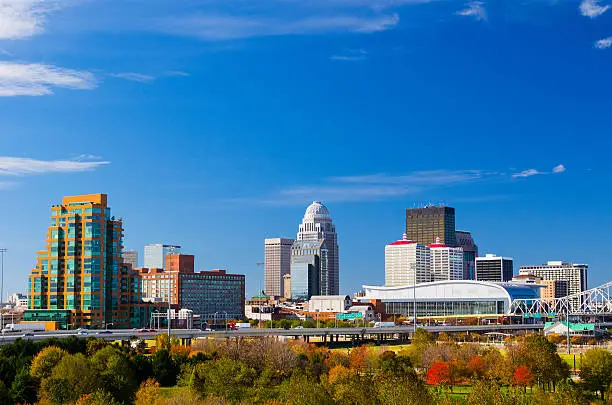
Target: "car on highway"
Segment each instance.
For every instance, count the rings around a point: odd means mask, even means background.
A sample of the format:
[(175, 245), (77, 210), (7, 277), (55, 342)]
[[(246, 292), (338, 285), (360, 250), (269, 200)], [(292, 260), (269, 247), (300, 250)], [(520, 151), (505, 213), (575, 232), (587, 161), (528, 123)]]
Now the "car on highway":
[(304, 327), (300, 325), (301, 326), (296, 326), (292, 329), (304, 329)]
[(35, 336), (34, 333), (30, 332), (25, 332), (27, 333), (23, 333), (22, 336), (23, 337), (31, 337)]
[(109, 330), (101, 330), (103, 331), (99, 331), (98, 330), (97, 335), (108, 334), (112, 334), (113, 332)]
[(77, 333), (77, 335), (81, 336), (85, 336), (89, 334), (88, 333), (86, 330), (79, 330)]

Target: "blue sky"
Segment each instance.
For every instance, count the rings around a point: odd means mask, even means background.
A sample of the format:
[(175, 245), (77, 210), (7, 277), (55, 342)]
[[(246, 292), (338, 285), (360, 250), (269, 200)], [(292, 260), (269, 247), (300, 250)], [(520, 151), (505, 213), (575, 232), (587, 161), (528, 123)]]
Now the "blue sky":
[(262, 279), (263, 238), (279, 236), (293, 237), (306, 207), (314, 198), (327, 204), (339, 232), (342, 292), (384, 281), (384, 245), (402, 236), (405, 208), (440, 202), (456, 207), (458, 228), (471, 230), (482, 252), (515, 257), (515, 266), (561, 259), (591, 264), (590, 286), (610, 280), (609, 266), (612, 123), (612, 1), (580, 1), (272, 0), (109, 1), (105, 0), (3, 0), (0, 15), (0, 246), (10, 249), (5, 257), (5, 291), (23, 291), (37, 251), (43, 247), (50, 206), (66, 195), (106, 192), (115, 215), (124, 217), (125, 247), (140, 250), (145, 243), (172, 242), (195, 254), (198, 269), (223, 268), (247, 275), (247, 295), (255, 293)]

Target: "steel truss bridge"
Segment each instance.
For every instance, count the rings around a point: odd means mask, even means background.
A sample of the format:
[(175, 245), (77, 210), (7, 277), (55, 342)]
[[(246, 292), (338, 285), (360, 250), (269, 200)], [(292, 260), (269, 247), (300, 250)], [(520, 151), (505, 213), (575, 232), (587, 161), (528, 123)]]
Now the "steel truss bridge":
[(552, 318), (562, 315), (566, 316), (599, 317), (603, 317), (612, 316), (612, 281), (600, 286), (578, 293), (559, 298), (521, 299), (516, 299), (512, 301), (510, 308), (510, 314), (516, 316), (539, 318), (545, 317)]

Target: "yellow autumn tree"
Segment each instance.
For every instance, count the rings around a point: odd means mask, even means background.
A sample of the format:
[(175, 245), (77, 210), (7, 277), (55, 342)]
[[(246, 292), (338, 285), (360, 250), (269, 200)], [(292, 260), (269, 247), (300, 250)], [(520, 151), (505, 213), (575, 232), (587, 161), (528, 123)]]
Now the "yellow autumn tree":
[(136, 393), (135, 398), (135, 405), (159, 405), (161, 402), (161, 391), (159, 383), (153, 379), (149, 378), (141, 384), (139, 389)]
[(67, 352), (60, 348), (55, 346), (50, 346), (43, 349), (36, 355), (32, 361), (32, 364), (30, 368), (30, 374), (34, 377), (41, 379), (50, 377), (53, 369), (67, 353)]

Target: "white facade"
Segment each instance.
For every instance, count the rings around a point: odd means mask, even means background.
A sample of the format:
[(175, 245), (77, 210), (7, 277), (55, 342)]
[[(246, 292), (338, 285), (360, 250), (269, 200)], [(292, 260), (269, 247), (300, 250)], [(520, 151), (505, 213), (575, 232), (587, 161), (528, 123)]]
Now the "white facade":
[(291, 248), (294, 240), (285, 238), (266, 238), (264, 246), (264, 277), (265, 283), (264, 290), (267, 295), (278, 296), (284, 296), (285, 292), (283, 278), (285, 275), (290, 274), (291, 260)]
[(588, 264), (577, 264), (559, 261), (550, 261), (546, 264), (537, 266), (521, 266), (519, 272), (521, 275), (526, 274), (532, 274), (544, 280), (560, 280), (568, 282), (568, 295), (577, 294), (588, 289)]
[(335, 226), (330, 218), (328, 210), (321, 202), (315, 201), (306, 209), (302, 222), (299, 226), (299, 230), (297, 234), (297, 241), (320, 241), (325, 240), (327, 247), (327, 261), (328, 259), (326, 274), (321, 274), (320, 289), (322, 295), (337, 295), (339, 292), (339, 251)]
[(124, 250), (122, 253), (123, 262), (127, 264), (131, 264), (132, 268), (134, 269), (138, 267), (138, 252), (133, 250)]
[(17, 293), (14, 293), (8, 297), (8, 303), (12, 305), (10, 306), (21, 308), (27, 308), (28, 306), (28, 296)]
[(432, 281), (455, 280), (459, 280), (463, 279), (463, 261), (464, 263), (463, 250), (461, 247), (449, 247), (440, 243), (440, 238), (437, 238), (436, 243), (429, 246), (430, 250), (430, 262), (432, 278)]
[(169, 245), (159, 244), (152, 244), (144, 246), (144, 261), (143, 268), (150, 268), (165, 269), (165, 265), (166, 255), (172, 253), (180, 253), (180, 246)]
[(418, 316), (438, 316), (492, 314), (500, 314), (509, 313), (512, 300), (517, 299), (539, 299), (539, 290), (542, 286), (533, 284), (513, 283), (496, 283), (467, 280), (447, 280), (414, 285), (394, 286), (363, 286), (366, 295), (357, 299), (365, 303), (374, 300), (380, 300), (384, 303), (387, 314), (414, 314), (413, 308), (416, 307)]
[(350, 296), (342, 295), (335, 295), (331, 296), (311, 296), (309, 303), (309, 312), (328, 312), (343, 313), (352, 305), (352, 301)]
[(430, 270), (430, 251), (426, 246), (407, 240), (407, 235), (403, 234), (403, 239), (385, 246), (385, 286), (399, 286), (412, 285), (432, 281)]

